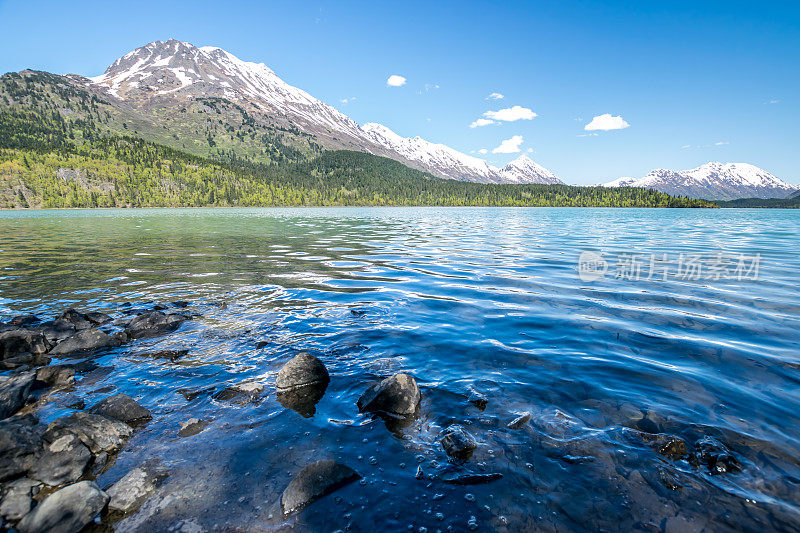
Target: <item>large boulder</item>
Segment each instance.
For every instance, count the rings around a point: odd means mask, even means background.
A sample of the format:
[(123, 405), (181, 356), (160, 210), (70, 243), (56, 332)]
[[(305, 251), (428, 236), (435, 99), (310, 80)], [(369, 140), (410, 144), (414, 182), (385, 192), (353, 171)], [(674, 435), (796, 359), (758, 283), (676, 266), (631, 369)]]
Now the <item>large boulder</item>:
[(7, 484), (0, 505), (0, 516), (8, 520), (16, 521), (22, 518), (32, 509), (34, 502), (33, 503), (34, 490), (38, 490), (41, 485), (38, 481), (27, 478), (20, 478)]
[(159, 311), (151, 311), (139, 315), (132, 319), (127, 326), (126, 333), (130, 338), (138, 338), (156, 335), (175, 330), (185, 321), (190, 317), (178, 314), (166, 314)]
[(151, 466), (139, 466), (130, 471), (121, 479), (106, 491), (110, 498), (109, 509), (123, 513), (128, 513), (138, 508), (155, 490), (166, 474)]
[(54, 388), (67, 388), (72, 387), (75, 383), (75, 371), (74, 367), (63, 365), (49, 365), (37, 369), (35, 385), (39, 388), (51, 387)]
[(74, 482), (81, 478), (86, 470), (92, 458), (91, 453), (78, 437), (70, 434), (61, 436), (46, 447), (43, 453), (32, 466), (28, 473), (29, 476), (51, 486), (59, 486)]
[(412, 416), (418, 412), (421, 396), (420, 391), (414, 378), (406, 373), (397, 373), (373, 385), (358, 399), (357, 404), (360, 412), (373, 412), (399, 416)]
[(42, 532), (57, 533), (76, 533), (91, 523), (104, 510), (110, 497), (100, 490), (96, 483), (89, 481), (83, 481), (63, 488), (47, 497), (20, 521), (16, 528), (22, 533), (38, 533)]
[(307, 466), (296, 475), (281, 495), (280, 502), (284, 518), (293, 515), (317, 500), (362, 477), (352, 469), (333, 460), (321, 460)]
[(74, 335), (58, 343), (49, 353), (51, 355), (58, 355), (81, 354), (90, 352), (104, 348), (116, 346), (120, 346), (122, 343), (119, 337), (111, 336), (96, 328), (89, 328), (80, 331)]
[(455, 459), (465, 460), (472, 456), (473, 452), (477, 447), (477, 443), (473, 436), (461, 426), (457, 424), (451, 424), (443, 433), (440, 442), (447, 455)]
[(0, 332), (0, 360), (6, 368), (12, 368), (20, 364), (27, 364), (37, 356), (45, 353), (50, 349), (51, 345), (44, 335), (36, 331), (22, 328), (14, 328)]
[(299, 354), (285, 364), (279, 372), (276, 381), (277, 399), (283, 406), (294, 410), (305, 417), (313, 416), (316, 411), (315, 406), (324, 395), (330, 380), (328, 372), (322, 361), (310, 354), (304, 352)]
[(36, 327), (35, 330), (46, 338), (49, 343), (54, 344), (70, 337), (75, 334), (77, 330), (74, 324), (66, 320), (59, 319), (51, 321), (45, 322)]
[(87, 412), (107, 417), (108, 418), (120, 421), (132, 426), (138, 424), (148, 421), (152, 419), (152, 414), (128, 395), (120, 393), (104, 399), (87, 410)]
[(42, 440), (43, 428), (36, 424), (36, 419), (29, 417), (18, 417), (0, 422), (0, 481), (18, 476), (28, 471), (33, 465), (42, 452), (43, 438)]
[(75, 435), (87, 446), (92, 453), (96, 455), (102, 452), (111, 453), (119, 450), (133, 433), (133, 428), (127, 424), (100, 415), (82, 412), (78, 412), (68, 416), (54, 420), (48, 427), (44, 435), (45, 440), (52, 443), (61, 436), (68, 435)]
[(0, 376), (0, 419), (4, 419), (12, 415), (21, 409), (26, 403), (30, 395), (36, 376), (36, 372), (32, 371), (27, 371), (16, 374), (4, 376)]

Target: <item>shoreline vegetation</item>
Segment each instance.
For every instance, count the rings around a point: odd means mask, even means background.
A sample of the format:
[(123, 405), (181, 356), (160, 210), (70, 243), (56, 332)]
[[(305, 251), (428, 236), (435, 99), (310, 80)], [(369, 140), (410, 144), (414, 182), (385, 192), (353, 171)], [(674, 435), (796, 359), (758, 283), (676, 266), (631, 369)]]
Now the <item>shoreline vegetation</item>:
[(412, 206), (582, 207), (718, 207), (713, 202), (672, 196), (649, 189), (543, 185), (487, 184), (441, 179), (385, 157), (349, 150), (325, 150), (295, 129), (260, 124), (242, 108), (223, 99), (206, 99), (177, 113), (182, 117), (161, 117), (154, 111), (122, 108), (98, 97), (71, 77), (27, 71), (0, 76), (0, 208), (191, 207)]

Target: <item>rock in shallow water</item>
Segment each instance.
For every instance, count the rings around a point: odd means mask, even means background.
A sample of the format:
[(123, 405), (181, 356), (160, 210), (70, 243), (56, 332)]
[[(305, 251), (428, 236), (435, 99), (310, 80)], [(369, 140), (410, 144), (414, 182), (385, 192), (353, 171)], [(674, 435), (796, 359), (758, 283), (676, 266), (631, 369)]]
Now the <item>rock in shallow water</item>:
[(340, 488), (361, 478), (361, 476), (352, 469), (333, 460), (321, 460), (307, 466), (296, 475), (281, 495), (280, 502), (284, 518), (293, 515), (324, 496), (331, 493)]
[(166, 474), (151, 466), (141, 466), (133, 469), (106, 491), (110, 499), (108, 506), (110, 510), (124, 513), (128, 513), (140, 507), (144, 502), (155, 490), (160, 482), (165, 478)]
[(477, 447), (477, 443), (473, 436), (466, 431), (462, 426), (455, 424), (451, 424), (444, 432), (440, 441), (447, 455), (453, 458), (464, 460), (469, 459)]
[(134, 338), (138, 338), (156, 335), (175, 330), (185, 321), (190, 318), (186, 316), (177, 314), (165, 314), (159, 311), (151, 311), (139, 315), (132, 319), (127, 326), (126, 332), (129, 337)]
[(58, 355), (81, 354), (109, 347), (120, 346), (122, 343), (122, 339), (115, 336), (111, 336), (96, 328), (89, 328), (80, 331), (74, 335), (58, 343), (49, 353), (51, 355)]
[(110, 453), (119, 450), (133, 433), (133, 428), (125, 423), (98, 415), (82, 412), (77, 412), (72, 415), (54, 420), (48, 427), (44, 436), (45, 440), (52, 442), (64, 435), (72, 434), (76, 436), (96, 455), (102, 452)]
[(97, 515), (104, 509), (110, 499), (94, 482), (83, 481), (65, 487), (49, 496), (19, 522), (17, 529), (22, 533), (38, 533), (42, 532), (63, 533), (76, 533), (92, 522)]
[(0, 481), (24, 474), (34, 463), (42, 451), (42, 441), (43, 428), (36, 424), (36, 419), (29, 417), (18, 417), (0, 422)]
[(532, 415), (528, 412), (526, 412), (521, 415), (508, 424), (507, 427), (510, 429), (516, 430), (521, 428), (530, 421)]
[(6, 485), (4, 495), (0, 504), (0, 513), (5, 519), (15, 521), (20, 519), (28, 513), (33, 507), (33, 503), (34, 489), (38, 490), (41, 485), (38, 481), (27, 478), (21, 478), (11, 482)]
[(233, 385), (220, 391), (212, 396), (213, 399), (220, 401), (226, 401), (233, 404), (242, 406), (255, 401), (263, 391), (264, 387), (262, 384), (255, 382), (245, 382)]
[(192, 418), (181, 424), (181, 428), (178, 433), (178, 437), (189, 437), (197, 434), (201, 432), (210, 425), (211, 422), (195, 418)]
[(278, 392), (287, 392), (296, 389), (316, 385), (322, 385), (327, 386), (330, 380), (329, 374), (324, 364), (316, 357), (310, 354), (303, 352), (294, 357), (283, 366), (279, 372), (276, 379), (276, 388)]
[(75, 371), (73, 367), (62, 365), (51, 365), (37, 369), (36, 376), (36, 386), (42, 388), (48, 387), (59, 388), (67, 388), (73, 386), (75, 382)]
[(695, 450), (689, 461), (697, 465), (701, 464), (706, 465), (711, 475), (742, 471), (742, 467), (741, 463), (728, 449), (724, 444), (711, 437), (704, 437), (695, 444)]
[(4, 361), (25, 354), (42, 354), (46, 352), (50, 349), (50, 344), (47, 340), (44, 335), (36, 331), (22, 328), (16, 328), (6, 331), (0, 332), (0, 361)]
[(421, 394), (414, 378), (406, 373), (397, 373), (373, 385), (356, 401), (360, 412), (372, 412), (403, 416), (411, 416), (417, 414), (421, 398)]
[(104, 399), (87, 410), (87, 412), (123, 422), (131, 426), (143, 423), (152, 419), (152, 414), (128, 395), (120, 393)]
[(30, 477), (41, 481), (50, 486), (59, 486), (77, 481), (82, 477), (92, 457), (91, 453), (76, 435), (65, 435), (58, 438), (45, 448), (44, 452), (36, 461), (28, 473)]
[(21, 409), (26, 404), (35, 380), (36, 373), (32, 371), (28, 371), (8, 376), (0, 376), (0, 419), (4, 419), (12, 415)]

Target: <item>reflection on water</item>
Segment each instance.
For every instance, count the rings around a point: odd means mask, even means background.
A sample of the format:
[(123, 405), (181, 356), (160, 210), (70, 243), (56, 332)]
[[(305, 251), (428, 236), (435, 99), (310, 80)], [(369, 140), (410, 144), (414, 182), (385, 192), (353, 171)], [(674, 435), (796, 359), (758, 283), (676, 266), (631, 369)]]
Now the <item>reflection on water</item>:
[[(147, 460), (159, 460), (171, 475), (141, 510), (114, 525), (120, 531), (168, 529), (181, 522), (211, 530), (276, 530), (291, 524), (300, 530), (373, 529), (422, 531), (479, 529), (495, 531), (796, 529), (800, 523), (800, 264), (800, 212), (751, 210), (467, 209), (229, 209), (0, 212), (0, 314), (55, 314), (69, 307), (118, 313), (123, 305), (189, 300), (188, 311), (203, 315), (168, 336), (134, 341), (96, 359), (101, 367), (85, 375), (73, 393), (90, 405), (113, 391), (128, 392), (152, 411), (155, 419), (137, 433), (99, 483), (104, 487)], [(759, 281), (606, 280), (582, 283), (575, 268), (583, 250), (612, 253), (761, 253)], [(371, 382), (399, 370), (415, 375), (424, 394), (418, 420), (393, 435), (381, 421), (358, 413), (355, 401)], [(364, 479), (318, 501), (285, 523), (274, 503), (293, 475), (312, 461), (333, 458), (355, 469)], [(274, 378), (281, 365), (302, 350), (324, 361), (332, 380), (317, 404), (285, 407), (274, 393)], [(690, 449), (707, 435), (719, 440), (740, 460), (743, 471), (716, 475), (701, 464), (659, 453), (668, 435), (682, 439)], [(479, 445), (465, 465), (452, 465), (438, 442), (443, 428), (458, 423), (477, 439)], [(243, 404), (216, 400), (213, 395), (231, 385), (254, 380), (266, 384), (258, 400)], [(455, 468), (461, 475), (503, 474), (489, 484), (461, 486), (442, 482)], [(180, 439), (180, 425), (192, 417), (211, 422), (200, 433)], [(39, 415), (46, 421), (72, 411), (59, 401), (41, 407)], [(517, 430), (506, 426), (526, 411), (532, 419)], [(477, 395), (488, 400), (484, 411), (468, 400)]]

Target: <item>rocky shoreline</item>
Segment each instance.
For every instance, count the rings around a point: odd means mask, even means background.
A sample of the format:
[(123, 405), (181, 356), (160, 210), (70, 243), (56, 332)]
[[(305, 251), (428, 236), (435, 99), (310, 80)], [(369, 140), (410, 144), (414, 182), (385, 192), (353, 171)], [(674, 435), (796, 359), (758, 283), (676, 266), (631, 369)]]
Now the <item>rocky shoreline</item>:
[[(68, 391), (76, 386), (76, 377), (98, 368), (93, 359), (113, 348), (144, 338), (169, 334), (188, 321), (201, 317), (187, 312), (189, 302), (175, 302), (143, 308), (124, 305), (114, 317), (105, 313), (68, 310), (48, 322), (32, 315), (19, 316), (0, 326), (0, 435), (0, 529), (14, 529), (23, 533), (39, 531), (79, 531), (93, 524), (110, 525), (141, 507), (170, 474), (168, 469), (153, 461), (136, 466), (110, 486), (100, 487), (95, 480), (115, 463), (116, 456), (135, 433), (153, 419), (152, 413), (132, 397), (122, 393), (108, 396), (87, 408), (79, 398), (61, 401), (74, 412), (43, 425), (34, 415), (36, 407), (48, 402), (52, 391)], [(272, 387), (258, 381), (243, 381), (220, 390), (179, 390), (188, 399), (207, 393), (216, 401), (245, 406), (274, 391), (279, 404), (307, 418), (312, 417), (332, 378), (322, 360), (303, 351), (283, 364)], [(391, 433), (400, 434), (420, 417), (421, 391), (413, 375), (398, 371), (373, 384), (365, 383), (355, 407), (361, 413), (380, 419)], [(644, 414), (630, 425), (640, 439), (668, 461), (685, 461), (714, 475), (742, 471), (743, 463), (722, 443), (710, 437), (701, 438), (691, 447), (678, 436), (661, 433), (660, 428)], [(470, 460), (482, 440), (455, 421), (442, 429), (436, 439), (449, 460), (447, 465), (418, 466), (413, 475), (417, 480), (461, 486), (499, 482), (504, 474), (471, 467)], [(276, 501), (283, 519), (289, 519), (316, 501), (363, 478), (352, 466), (328, 459), (311, 462), (294, 474)], [(176, 435), (186, 439), (205, 430), (210, 421), (191, 417), (176, 428)], [(505, 429), (514, 433), (531, 425), (531, 412), (509, 414)], [(560, 458), (567, 464), (591, 463), (595, 458), (589, 453), (564, 453)], [(464, 400), (483, 412), (490, 399), (476, 391)], [(158, 354), (166, 359), (181, 358), (185, 350)]]

